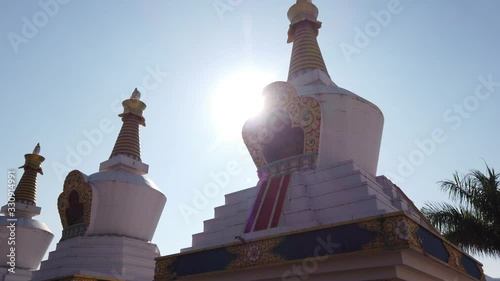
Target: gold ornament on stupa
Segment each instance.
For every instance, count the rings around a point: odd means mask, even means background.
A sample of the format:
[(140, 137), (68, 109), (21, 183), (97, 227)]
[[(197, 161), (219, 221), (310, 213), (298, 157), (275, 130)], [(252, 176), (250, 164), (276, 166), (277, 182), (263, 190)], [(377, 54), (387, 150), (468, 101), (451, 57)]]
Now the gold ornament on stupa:
[(38, 143), (34, 149), (32, 154), (25, 154), (25, 164), (18, 169), (24, 168), (24, 172), (14, 193), (15, 195), (15, 200), (18, 202), (23, 202), (34, 205), (36, 202), (36, 181), (37, 173), (43, 174), (41, 164), (45, 159), (43, 156), (39, 155), (40, 151), (40, 146)]

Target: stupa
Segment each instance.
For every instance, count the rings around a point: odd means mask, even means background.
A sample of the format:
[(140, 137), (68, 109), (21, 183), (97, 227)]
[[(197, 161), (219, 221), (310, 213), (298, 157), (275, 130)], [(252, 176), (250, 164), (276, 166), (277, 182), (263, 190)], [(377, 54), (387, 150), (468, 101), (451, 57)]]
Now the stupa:
[(5, 281), (27, 281), (31, 280), (33, 271), (38, 268), (54, 236), (45, 223), (32, 219), (41, 213), (41, 207), (37, 206), (36, 201), (36, 193), (37, 187), (36, 182), (37, 174), (43, 174), (41, 165), (45, 158), (40, 155), (40, 146), (38, 143), (32, 153), (25, 155), (25, 163), (22, 167), (24, 171), (14, 192), (14, 187), (17, 181), (16, 174), (14, 170), (8, 172), (8, 201), (6, 205), (1, 208), (0, 225), (0, 263), (0, 280)]
[(62, 236), (55, 251), (51, 252), (47, 260), (42, 262), (40, 270), (34, 273), (32, 281), (61, 280), (153, 280), (155, 264), (154, 259), (160, 255), (157, 246), (151, 242), (167, 198), (152, 181), (144, 176), (148, 173), (148, 165), (142, 162), (141, 158), (139, 134), (139, 125), (145, 126), (144, 110), (146, 106), (140, 99), (140, 93), (136, 88), (130, 99), (123, 101), (124, 112), (120, 114), (123, 124), (109, 159), (101, 163), (99, 171), (89, 176), (77, 170), (70, 172), (65, 180), (63, 190), (58, 199), (58, 209), (63, 228)]
[(368, 100), (336, 85), (329, 74), (316, 39), (322, 24), (318, 19), (318, 9), (311, 1), (299, 0), (288, 11), (289, 21), (288, 42), (293, 44), (288, 78), (286, 82), (275, 82), (264, 88), (265, 108), (259, 116), (246, 122), (242, 133), (243, 139), (256, 166), (259, 180), (255, 187), (225, 195), (225, 205), (215, 208), (215, 217), (204, 222), (204, 232), (193, 235), (191, 248), (183, 249), (179, 254), (156, 258), (155, 281), (178, 280), (230, 281), (239, 280), (314, 280), (369, 281), (421, 280), (444, 281), (484, 280), (482, 265), (446, 240), (430, 224), (401, 189), (384, 176), (376, 176), (384, 118), (380, 109)]

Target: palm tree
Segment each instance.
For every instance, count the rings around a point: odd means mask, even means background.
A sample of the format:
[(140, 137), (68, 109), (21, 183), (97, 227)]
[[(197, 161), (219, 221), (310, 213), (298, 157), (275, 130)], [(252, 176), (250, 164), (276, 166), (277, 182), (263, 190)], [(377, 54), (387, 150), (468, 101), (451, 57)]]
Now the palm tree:
[(487, 173), (485, 174), (478, 170), (472, 170), (468, 174), (461, 176), (456, 171), (452, 179), (439, 182), (442, 190), (448, 193), (455, 205), (448, 203), (427, 203), (421, 211), (438, 230), (442, 232), (445, 238), (472, 254), (486, 255), (496, 257), (500, 257), (500, 193), (499, 184), (500, 174), (495, 173), (494, 169), (487, 167)]

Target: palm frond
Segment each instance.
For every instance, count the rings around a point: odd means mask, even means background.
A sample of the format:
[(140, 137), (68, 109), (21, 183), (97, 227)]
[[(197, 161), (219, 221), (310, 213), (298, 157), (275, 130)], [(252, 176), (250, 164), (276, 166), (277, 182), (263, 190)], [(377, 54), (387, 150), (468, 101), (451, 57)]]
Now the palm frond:
[(453, 176), (453, 180), (447, 180), (438, 182), (441, 186), (442, 191), (447, 192), (451, 200), (458, 203), (463, 204), (470, 205), (473, 200), (475, 195), (474, 190), (475, 192), (473, 185), (471, 181), (467, 176), (459, 175), (457, 171)]
[(428, 202), (421, 210), (422, 212), (429, 220), (440, 232), (445, 233), (451, 231), (453, 231), (455, 227), (462, 219), (461, 217), (462, 215), (460, 210), (454, 206), (448, 203), (432, 203)]
[(473, 170), (470, 172), (470, 176), (478, 187), (479, 191), (478, 193), (477, 200), (474, 205), (480, 212), (484, 214), (484, 219), (491, 222), (495, 222), (500, 223), (500, 197), (499, 182), (500, 174), (496, 174), (493, 169), (486, 166), (487, 170), (487, 174), (483, 174), (480, 170)]
[(464, 175), (460, 175), (457, 171), (453, 175), (453, 179), (439, 182), (442, 190), (447, 192), (450, 198), (456, 205), (448, 203), (428, 203), (420, 210), (437, 229), (449, 240), (462, 248), (472, 254), (486, 255), (500, 257), (500, 192), (499, 185), (500, 175), (491, 168), (486, 165), (486, 173), (476, 170), (472, 170)]
[(495, 233), (495, 226), (486, 224), (481, 218), (476, 216), (476, 213), (464, 207), (456, 207), (448, 203), (427, 203), (422, 212), (438, 230), (440, 230), (446, 239), (472, 254), (481, 254), (493, 256), (500, 255), (500, 249), (496, 246), (498, 242), (498, 237)]

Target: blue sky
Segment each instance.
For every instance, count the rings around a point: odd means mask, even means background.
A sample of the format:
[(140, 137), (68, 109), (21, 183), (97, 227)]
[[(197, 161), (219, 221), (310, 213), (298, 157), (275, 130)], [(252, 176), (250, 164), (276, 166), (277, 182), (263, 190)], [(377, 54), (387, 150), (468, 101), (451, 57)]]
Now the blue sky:
[[(254, 165), (242, 145), (240, 121), (245, 119), (250, 103), (259, 96), (259, 89), (276, 80), (286, 80), (291, 45), (286, 44), (288, 24), (286, 12), (295, 1), (276, 0), (120, 1), (63, 1), (45, 11), (43, 5), (52, 1), (11, 1), (0, 1), (0, 58), (3, 70), (0, 79), (3, 100), (2, 117), (6, 122), (2, 142), (0, 171), (23, 165), (23, 154), (30, 152), (37, 142), (41, 142), (45, 175), (38, 178), (38, 205), (43, 207), (39, 220), (46, 222), (55, 234), (52, 251), (60, 237), (61, 229), (56, 204), (66, 172), (77, 169), (87, 174), (98, 172), (99, 163), (108, 158), (121, 125), (118, 116), (121, 101), (129, 97), (135, 87), (139, 87), (148, 106), (145, 112), (147, 127), (141, 128), (142, 158), (150, 167), (149, 177), (166, 193), (168, 201), (154, 238), (163, 255), (177, 252), (191, 243), (191, 234), (202, 232), (203, 220), (213, 218), (213, 208), (224, 203), (224, 194), (253, 186), (257, 180)], [(331, 77), (337, 84), (375, 103), (384, 112), (385, 122), (378, 172), (395, 180), (419, 208), (428, 200), (447, 200), (446, 194), (441, 193), (437, 182), (451, 177), (455, 170), (484, 169), (484, 162), (500, 170), (500, 153), (498, 149), (499, 115), (494, 113), (500, 105), (500, 41), (499, 1), (401, 0), (397, 6), (390, 0), (316, 0), (323, 26), (320, 31), (319, 42)], [(185, 206), (194, 207), (193, 200), (204, 186), (214, 182), (213, 175), (227, 172), (227, 164), (239, 167), (226, 183), (220, 183), (220, 191), (201, 205), (197, 205), (195, 214), (187, 215), (181, 211)], [(480, 257), (487, 274), (499, 277), (498, 260)], [(390, 17), (374, 25), (382, 10), (389, 11)], [(0, 201), (6, 201), (6, 192), (0, 192)]]

